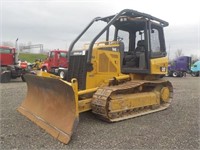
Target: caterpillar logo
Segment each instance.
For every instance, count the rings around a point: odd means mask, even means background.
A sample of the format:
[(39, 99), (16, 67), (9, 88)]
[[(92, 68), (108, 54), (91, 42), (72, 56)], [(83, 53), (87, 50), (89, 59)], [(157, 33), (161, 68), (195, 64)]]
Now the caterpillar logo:
[(76, 51), (71, 54), (73, 55), (85, 55), (85, 51)]

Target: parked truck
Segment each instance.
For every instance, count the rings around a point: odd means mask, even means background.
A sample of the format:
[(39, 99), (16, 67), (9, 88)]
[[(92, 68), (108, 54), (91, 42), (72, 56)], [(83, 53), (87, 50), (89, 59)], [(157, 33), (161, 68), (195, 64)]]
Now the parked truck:
[(200, 60), (196, 61), (191, 67), (191, 75), (196, 77), (200, 76)]
[(10, 81), (12, 79), (16, 79), (17, 77), (21, 77), (24, 82), (24, 80), (23, 75), (27, 72), (26, 67), (26, 63), (24, 62), (19, 63), (18, 60), (17, 51), (16, 53), (16, 48), (5, 46), (0, 46), (0, 61), (1, 67), (0, 82), (2, 83), (6, 83)]
[(54, 50), (50, 51), (48, 56), (47, 58), (41, 66), (41, 69), (44, 71), (55, 74), (55, 75), (59, 75), (63, 80), (66, 76), (67, 68), (68, 68), (67, 51), (63, 50)]
[(189, 73), (190, 72), (191, 64), (191, 57), (187, 56), (181, 56), (177, 58), (176, 58), (172, 63), (168, 65), (168, 74), (167, 72), (166, 76), (177, 77), (182, 77), (186, 75), (186, 73)]

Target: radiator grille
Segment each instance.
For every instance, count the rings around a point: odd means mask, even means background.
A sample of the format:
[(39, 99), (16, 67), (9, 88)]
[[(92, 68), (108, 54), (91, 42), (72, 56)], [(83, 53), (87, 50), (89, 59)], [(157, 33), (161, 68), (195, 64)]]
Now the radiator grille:
[(68, 73), (67, 81), (69, 81), (70, 82), (72, 78), (76, 78), (78, 81), (79, 90), (83, 90), (86, 89), (86, 72), (87, 74), (86, 66), (87, 56), (87, 52), (86, 55), (74, 55), (70, 56), (70, 60), (69, 64)]

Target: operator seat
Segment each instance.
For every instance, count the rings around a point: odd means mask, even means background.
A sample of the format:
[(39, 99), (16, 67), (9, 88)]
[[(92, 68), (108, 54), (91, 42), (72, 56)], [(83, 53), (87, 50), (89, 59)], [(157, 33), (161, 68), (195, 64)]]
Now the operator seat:
[(145, 40), (140, 40), (137, 42), (137, 46), (135, 50), (136, 51), (136, 55), (142, 52), (145, 52)]
[(135, 49), (136, 53), (136, 57), (138, 58), (137, 61), (138, 59), (139, 69), (145, 69), (146, 68), (145, 55), (145, 40), (139, 40), (137, 44), (136, 51)]
[(136, 60), (137, 58), (134, 52), (135, 51), (130, 51), (124, 55), (123, 64), (124, 67), (127, 67), (136, 68), (137, 66)]

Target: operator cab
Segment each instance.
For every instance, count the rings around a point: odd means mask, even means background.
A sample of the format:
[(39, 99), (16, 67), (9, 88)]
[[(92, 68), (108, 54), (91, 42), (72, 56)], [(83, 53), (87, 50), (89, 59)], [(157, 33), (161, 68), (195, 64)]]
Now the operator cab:
[[(69, 48), (69, 54), (74, 48), (74, 46), (85, 33), (91, 27), (94, 22), (102, 22), (107, 23), (102, 29), (91, 41), (87, 49), (87, 64), (89, 69), (86, 70), (90, 71), (93, 70), (92, 63), (91, 65), (93, 47), (96, 43), (104, 41), (105, 45), (109, 45), (109, 43), (116, 42), (120, 43), (117, 49), (120, 53), (121, 67), (121, 72), (126, 74), (129, 73), (138, 73), (151, 74), (151, 65), (150, 61), (155, 58), (161, 58), (167, 56), (165, 45), (165, 41), (164, 37), (163, 28), (164, 27), (168, 26), (168, 22), (165, 21), (147, 14), (138, 12), (133, 10), (126, 9), (117, 14), (102, 18), (99, 17), (95, 18), (71, 44)], [(95, 29), (90, 33), (88, 37), (94, 34)], [(158, 70), (156, 73), (157, 74), (161, 73)], [(165, 67), (162, 71), (166, 71)]]
[(159, 24), (144, 18), (138, 17), (134, 17), (122, 16), (112, 24), (115, 26), (115, 32), (114, 41), (119, 41), (121, 46), (119, 50), (121, 54), (121, 67), (122, 73), (149, 73), (150, 71), (150, 59), (164, 57), (166, 56), (166, 52), (162, 25)]

